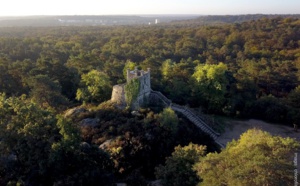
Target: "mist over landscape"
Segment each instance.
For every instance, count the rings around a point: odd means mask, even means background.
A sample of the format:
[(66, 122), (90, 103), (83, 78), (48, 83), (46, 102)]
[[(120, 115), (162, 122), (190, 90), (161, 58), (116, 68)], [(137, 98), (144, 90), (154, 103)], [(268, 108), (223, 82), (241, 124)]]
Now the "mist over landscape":
[(260, 14), (238, 15), (227, 15), (223, 16), (217, 15), (188, 15), (172, 14), (170, 15), (137, 15), (133, 16), (125, 15), (110, 15), (100, 16), (94, 15), (86, 16), (82, 15), (74, 16), (69, 15), (67, 16), (24, 16), (4, 17), (0, 17), (0, 27), (11, 27), (32, 26), (36, 27), (45, 26), (49, 27), (52, 26), (101, 26), (124, 25), (150, 25), (165, 24), (178, 23), (181, 21), (188, 21), (194, 24), (200, 25), (222, 23), (239, 23), (245, 21), (256, 20), (262, 18), (290, 17), (299, 18), (300, 14), (286, 15), (279, 15), (275, 14), (269, 15)]

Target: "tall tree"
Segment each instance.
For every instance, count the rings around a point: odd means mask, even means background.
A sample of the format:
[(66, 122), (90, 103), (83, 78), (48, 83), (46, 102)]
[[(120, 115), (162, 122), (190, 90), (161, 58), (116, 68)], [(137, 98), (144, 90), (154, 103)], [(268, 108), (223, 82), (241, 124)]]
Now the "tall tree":
[(158, 119), (159, 123), (160, 121), (160, 126), (171, 132), (174, 136), (175, 135), (178, 129), (178, 125), (179, 121), (177, 116), (175, 112), (170, 108), (166, 108), (159, 114)]
[(30, 89), (31, 87), (30, 93), (29, 93), (32, 100), (40, 105), (45, 108), (50, 107), (60, 110), (65, 109), (68, 104), (68, 99), (64, 96), (61, 93), (61, 87), (58, 81), (54, 81), (49, 78), (49, 76), (40, 74), (33, 77), (27, 79)]
[(104, 73), (96, 70), (93, 70), (81, 76), (81, 80), (80, 84), (81, 84), (80, 88), (77, 90), (76, 99), (79, 100), (86, 102), (93, 102), (91, 103), (97, 102), (99, 103), (108, 100), (110, 95), (111, 95), (111, 88), (112, 88), (109, 77)]
[(189, 145), (185, 146), (176, 146), (174, 151), (171, 156), (166, 159), (166, 161), (165, 166), (159, 165), (161, 166), (156, 167), (156, 177), (162, 181), (162, 185), (167, 186), (193, 186), (197, 184), (200, 180), (197, 176), (195, 171), (192, 168), (195, 163), (200, 161), (200, 157), (201, 158), (205, 155), (206, 151), (206, 147), (204, 146), (199, 145), (191, 143)]
[(113, 165), (111, 160), (108, 154), (100, 149), (96, 146), (92, 146), (87, 143), (81, 143), (80, 131), (77, 125), (73, 123), (71, 119), (65, 118), (62, 116), (58, 115), (56, 124), (59, 130), (60, 138), (57, 142), (53, 143), (51, 147), (51, 151), (49, 161), (50, 170), (54, 170), (52, 173), (54, 184), (55, 185), (111, 185), (112, 181), (109, 177), (111, 176)]
[(51, 146), (54, 141), (57, 131), (55, 125), (56, 120), (54, 115), (50, 112), (43, 109), (34, 103), (27, 100), (25, 96), (7, 98), (2, 93), (0, 96), (0, 137), (1, 141), (0, 146), (1, 157), (3, 157), (0, 167), (5, 169), (1, 171), (0, 182), (4, 180), (4, 183), (8, 181), (18, 181), (26, 183), (34, 183), (31, 178), (35, 179), (39, 178), (46, 179), (48, 167), (48, 160), (50, 153)]
[(221, 153), (210, 153), (201, 161), (195, 165), (194, 170), (196, 170), (199, 177), (200, 177), (204, 180), (200, 185), (206, 186), (207, 185), (221, 186), (226, 185), (250, 185), (254, 186), (269, 185), (279, 186), (280, 185), (293, 185), (294, 181), (294, 166), (292, 161), (295, 153), (300, 146), (300, 143), (290, 138), (284, 138), (277, 136), (273, 136), (266, 132), (256, 129), (251, 129), (241, 135), (240, 140), (230, 142)]
[(201, 64), (197, 66), (193, 75), (192, 75), (196, 82), (194, 87), (194, 91), (200, 100), (202, 100), (202, 105), (208, 109), (208, 111), (220, 111), (224, 106), (226, 102), (226, 99), (225, 94), (226, 94), (228, 90), (227, 90), (230, 82), (229, 82), (227, 74), (228, 70), (226, 65), (222, 63), (217, 64), (219, 65), (215, 65), (205, 64), (206, 65)]

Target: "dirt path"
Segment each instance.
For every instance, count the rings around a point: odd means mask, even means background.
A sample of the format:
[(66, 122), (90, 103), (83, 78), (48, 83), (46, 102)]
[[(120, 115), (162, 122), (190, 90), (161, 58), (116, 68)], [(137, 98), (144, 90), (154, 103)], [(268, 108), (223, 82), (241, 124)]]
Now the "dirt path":
[(293, 128), (288, 126), (278, 125), (267, 123), (263, 121), (251, 119), (252, 120), (247, 120), (243, 121), (235, 120), (228, 121), (228, 126), (225, 130), (225, 131), (219, 138), (220, 142), (224, 144), (226, 144), (234, 139), (238, 139), (242, 133), (243, 133), (249, 129), (256, 128), (266, 131), (272, 134), (273, 135), (278, 135), (284, 137), (289, 137), (297, 139), (300, 143), (300, 128), (298, 132), (294, 132)]
[[(263, 121), (259, 120), (249, 119), (251, 120), (246, 120), (242, 121), (238, 120), (232, 120), (227, 122), (228, 126), (218, 139), (219, 143), (226, 144), (234, 139), (236, 140), (239, 139), (240, 135), (249, 129), (256, 128), (266, 131), (272, 134), (273, 135), (278, 135), (284, 137), (289, 137), (294, 138), (300, 142), (300, 128), (296, 133), (293, 129), (291, 125), (291, 127), (267, 123)], [(300, 154), (298, 151), (297, 157), (298, 161), (297, 159), (298, 175), (300, 171)]]

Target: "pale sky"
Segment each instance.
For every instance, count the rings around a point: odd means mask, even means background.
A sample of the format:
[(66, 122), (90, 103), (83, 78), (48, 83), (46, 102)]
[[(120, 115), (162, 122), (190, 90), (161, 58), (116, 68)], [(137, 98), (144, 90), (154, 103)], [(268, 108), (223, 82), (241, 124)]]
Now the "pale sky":
[(240, 14), (254, 14), (258, 13), (267, 14), (300, 14), (300, 0), (0, 0), (0, 16), (41, 15), (129, 15), (152, 14), (196, 14), (209, 15)]

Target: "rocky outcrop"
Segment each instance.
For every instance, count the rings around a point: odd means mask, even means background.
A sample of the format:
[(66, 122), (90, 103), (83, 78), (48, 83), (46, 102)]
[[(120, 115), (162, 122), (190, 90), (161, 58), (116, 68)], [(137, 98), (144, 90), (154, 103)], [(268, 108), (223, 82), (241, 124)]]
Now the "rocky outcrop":
[(76, 116), (80, 114), (81, 113), (85, 113), (89, 111), (84, 108), (80, 107), (76, 107), (71, 109), (70, 109), (65, 112), (64, 116), (65, 118), (70, 117), (71, 117), (71, 118)]
[(81, 119), (80, 125), (84, 127), (95, 127), (100, 125), (99, 122), (100, 120), (97, 118), (86, 118), (82, 120)]
[(104, 150), (108, 148), (106, 147), (109, 147), (113, 140), (112, 139), (108, 139), (110, 140), (107, 140), (100, 145), (99, 148)]

